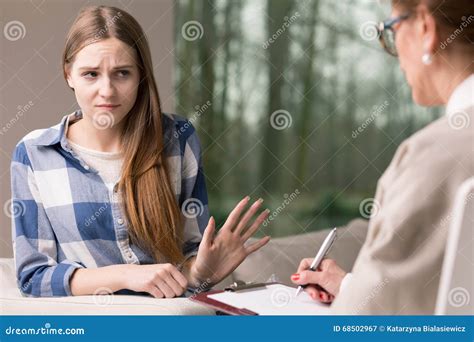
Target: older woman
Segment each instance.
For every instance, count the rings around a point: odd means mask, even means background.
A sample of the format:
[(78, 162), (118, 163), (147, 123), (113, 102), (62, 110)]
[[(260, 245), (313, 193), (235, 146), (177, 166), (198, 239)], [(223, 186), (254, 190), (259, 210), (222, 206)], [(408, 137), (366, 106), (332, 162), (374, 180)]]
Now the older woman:
[(380, 208), (370, 221), (368, 235), (351, 273), (347, 274), (332, 260), (324, 260), (319, 269), (314, 272), (307, 270), (312, 260), (304, 258), (292, 280), (295, 284), (311, 284), (304, 289), (316, 300), (324, 302), (333, 302), (332, 307), (335, 313), (376, 314), (433, 314), (452, 206), (456, 192), (463, 181), (474, 175), (473, 147), (474, 143), (474, 43), (474, 6), (471, 0), (393, 0), (392, 5), (392, 17), (379, 26), (380, 39), (387, 52), (399, 57), (401, 67), (411, 88), (414, 101), (423, 106), (446, 105), (446, 115), (424, 128), (402, 143), (388, 168), (379, 181), (375, 199)]

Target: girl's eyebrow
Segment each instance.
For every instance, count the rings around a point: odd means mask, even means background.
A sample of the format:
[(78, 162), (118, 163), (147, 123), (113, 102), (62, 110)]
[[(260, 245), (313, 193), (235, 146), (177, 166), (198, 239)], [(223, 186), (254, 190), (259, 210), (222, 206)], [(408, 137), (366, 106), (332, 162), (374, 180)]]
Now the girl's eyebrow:
[[(111, 69), (114, 69), (112, 70), (123, 69), (132, 68), (135, 66), (131, 65), (123, 65), (121, 66), (117, 66)], [(83, 69), (92, 70), (97, 70), (101, 68), (99, 67), (93, 67), (83, 66), (85, 67), (80, 67), (79, 70), (85, 70)]]

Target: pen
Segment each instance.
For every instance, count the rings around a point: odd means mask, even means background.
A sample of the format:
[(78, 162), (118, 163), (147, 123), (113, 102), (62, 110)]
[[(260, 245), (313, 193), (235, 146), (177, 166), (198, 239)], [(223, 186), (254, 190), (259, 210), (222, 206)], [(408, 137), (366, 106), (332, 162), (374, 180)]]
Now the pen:
[[(333, 244), (337, 236), (337, 228), (333, 228), (326, 238), (323, 243), (310, 266), (310, 270), (312, 271), (316, 271), (322, 261), (329, 251)], [(301, 285), (297, 288), (295, 297), (298, 296), (298, 295), (303, 288)]]

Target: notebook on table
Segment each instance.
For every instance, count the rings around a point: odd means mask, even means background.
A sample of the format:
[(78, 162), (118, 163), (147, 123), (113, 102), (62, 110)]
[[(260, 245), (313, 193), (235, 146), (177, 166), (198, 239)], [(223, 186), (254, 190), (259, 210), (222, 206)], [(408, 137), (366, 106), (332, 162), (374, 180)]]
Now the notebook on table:
[(234, 284), (222, 291), (211, 291), (194, 295), (190, 299), (228, 314), (233, 315), (326, 315), (330, 314), (330, 309), (329, 305), (318, 302), (312, 299), (307, 293), (303, 291), (296, 297), (296, 288), (291, 287), (278, 283), (244, 284)]

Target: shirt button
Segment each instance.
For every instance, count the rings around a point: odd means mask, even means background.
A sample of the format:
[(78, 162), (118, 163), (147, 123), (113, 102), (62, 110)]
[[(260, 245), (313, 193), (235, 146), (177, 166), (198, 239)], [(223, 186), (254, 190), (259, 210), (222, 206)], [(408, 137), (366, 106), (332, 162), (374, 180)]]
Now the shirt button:
[(117, 222), (120, 226), (121, 225), (124, 223), (124, 220), (120, 218), (117, 220)]
[(88, 170), (91, 168), (87, 165), (83, 165), (84, 169)]

